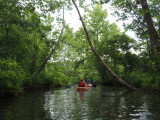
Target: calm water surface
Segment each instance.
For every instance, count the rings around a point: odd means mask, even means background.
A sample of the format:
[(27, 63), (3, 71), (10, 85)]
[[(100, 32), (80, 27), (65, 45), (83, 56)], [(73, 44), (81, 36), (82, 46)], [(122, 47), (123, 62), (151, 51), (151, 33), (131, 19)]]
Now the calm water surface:
[(160, 96), (152, 95), (147, 93), (139, 92), (130, 92), (123, 88), (113, 87), (105, 87), (99, 86), (96, 88), (91, 88), (87, 91), (77, 92), (76, 90), (76, 86), (64, 89), (55, 89), (47, 91), (45, 90), (31, 92), (20, 98), (0, 99), (0, 120), (160, 120)]

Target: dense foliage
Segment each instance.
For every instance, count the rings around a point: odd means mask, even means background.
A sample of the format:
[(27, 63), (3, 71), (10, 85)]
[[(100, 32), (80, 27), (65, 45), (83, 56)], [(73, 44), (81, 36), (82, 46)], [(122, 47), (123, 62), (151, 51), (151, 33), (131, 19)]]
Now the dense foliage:
[[(52, 33), (54, 37), (50, 38), (51, 37), (48, 37), (52, 29), (51, 28), (53, 27), (52, 23), (54, 19), (52, 18), (51, 17), (50, 12), (54, 12), (59, 8), (61, 3), (56, 1), (54, 3), (56, 4), (54, 8), (52, 3), (48, 2), (49, 1), (45, 1), (39, 0), (41, 1), (31, 0), (33, 1), (27, 0), (1, 0), (0, 3), (0, 37), (0, 55), (3, 61), (6, 60), (6, 65), (8, 61), (8, 65), (9, 64), (8, 59), (11, 60), (15, 60), (15, 61), (23, 70), (27, 74), (27, 78), (28, 77), (26, 81), (21, 80), (22, 82), (17, 87), (13, 85), (9, 87), (15, 89), (14, 87), (16, 87), (17, 91), (18, 91), (22, 90), (22, 86), (32, 87), (35, 82), (31, 78), (32, 75), (37, 69), (48, 54), (48, 51), (49, 53), (51, 46), (55, 44), (54, 40), (56, 40), (56, 37), (58, 33), (56, 29), (53, 33)], [(15, 75), (12, 81), (15, 82), (20, 80), (18, 75), (17, 74), (17, 80)], [(4, 80), (4, 78), (0, 80), (2, 81), (1, 84), (3, 84)], [(2, 76), (4, 72), (2, 68), (1, 74)], [(9, 79), (5, 79), (6, 82), (9, 82)], [(2, 85), (4, 88), (6, 87)], [(12, 72), (14, 72), (13, 69)], [(16, 70), (15, 73), (16, 75)], [(5, 93), (4, 89), (3, 90)]]
[(0, 75), (0, 96), (3, 96), (4, 94), (11, 95), (11, 93), (14, 94), (16, 94), (22, 91), (23, 88), (22, 87), (24, 80), (25, 82), (26, 76), (26, 75), (22, 68), (18, 64), (15, 60), (9, 59), (0, 59), (0, 72), (1, 70)]
[[(40, 74), (36, 78), (32, 78), (33, 75), (48, 55), (55, 44), (59, 35), (61, 26), (61, 19), (58, 15), (62, 12), (60, 12), (63, 5), (63, 2), (56, 0), (51, 1), (41, 0), (0, 0), (0, 52), (0, 94), (16, 94), (20, 92), (25, 88), (48, 86), (52, 85), (55, 86), (69, 85), (73, 82), (78, 82), (80, 78), (96, 80), (105, 84), (119, 84), (105, 69), (94, 55), (86, 39), (86, 35), (82, 26), (76, 31), (68, 25), (65, 25), (65, 31), (58, 47)], [(160, 16), (157, 8), (160, 6), (160, 2), (153, 0), (148, 0), (148, 4), (149, 12), (153, 21), (153, 26), (158, 36), (154, 42), (154, 37), (149, 31), (149, 27), (145, 18), (145, 12), (141, 5), (144, 0), (141, 0), (141, 4), (136, 0), (129, 0), (123, 1), (113, 0), (92, 0), (93, 2), (92, 9), (84, 9), (88, 11), (82, 16), (86, 25), (92, 42), (95, 48), (103, 60), (109, 65), (112, 70), (127, 82), (138, 87), (159, 88), (160, 86), (160, 77), (159, 73), (160, 63), (159, 51), (160, 41), (159, 36), (160, 32), (159, 24)], [(122, 32), (115, 23), (111, 23), (106, 20), (107, 16), (107, 10), (103, 8), (102, 4), (108, 3), (110, 1), (115, 8), (115, 14), (117, 14), (119, 19), (124, 20), (132, 20), (131, 24), (125, 24), (126, 31)], [(137, 35), (137, 41), (124, 33), (129, 29), (134, 30)], [(71, 9), (71, 1), (69, 0), (64, 4), (67, 10)], [(79, 5), (85, 8), (84, 0), (80, 0)], [(52, 17), (57, 15), (59, 17)]]

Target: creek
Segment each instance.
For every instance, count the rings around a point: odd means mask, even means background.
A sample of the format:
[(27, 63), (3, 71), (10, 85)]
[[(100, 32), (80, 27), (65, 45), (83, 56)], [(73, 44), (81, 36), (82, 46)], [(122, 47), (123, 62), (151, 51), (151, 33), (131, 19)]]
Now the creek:
[(28, 92), (22, 97), (16, 98), (6, 98), (0, 99), (0, 120), (160, 120), (160, 96), (154, 95), (149, 93), (145, 93), (140, 91), (129, 91), (124, 88), (119, 87), (115, 87), (99, 86), (95, 88), (90, 88), (89, 90), (80, 92), (76, 91), (76, 86), (72, 86), (71, 88), (62, 88), (46, 90), (39, 90)]

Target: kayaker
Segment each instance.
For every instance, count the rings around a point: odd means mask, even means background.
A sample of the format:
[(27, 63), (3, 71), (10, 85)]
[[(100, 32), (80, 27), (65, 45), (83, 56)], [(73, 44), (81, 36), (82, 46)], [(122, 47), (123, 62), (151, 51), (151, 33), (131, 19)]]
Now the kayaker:
[(87, 84), (91, 84), (90, 79), (88, 79), (87, 82)]
[(79, 87), (85, 87), (85, 83), (83, 79), (80, 79)]
[(92, 82), (93, 87), (96, 87), (97, 86), (96, 81), (97, 80), (93, 80), (93, 84)]

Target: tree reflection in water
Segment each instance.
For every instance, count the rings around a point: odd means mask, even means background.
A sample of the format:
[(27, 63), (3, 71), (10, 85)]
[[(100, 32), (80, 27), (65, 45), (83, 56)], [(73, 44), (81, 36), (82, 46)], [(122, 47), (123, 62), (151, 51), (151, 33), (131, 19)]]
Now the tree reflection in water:
[(79, 92), (79, 96), (81, 101), (84, 102), (84, 96), (86, 91), (77, 91)]
[[(77, 120), (96, 120), (100, 119), (105, 120), (126, 119), (134, 119), (151, 120), (149, 119), (155, 120), (159, 120), (156, 118), (160, 118), (160, 114), (156, 111), (160, 111), (160, 102), (159, 104), (160, 97), (153, 95), (147, 94), (140, 92), (137, 91), (133, 92), (129, 92), (122, 88), (118, 87), (104, 87), (100, 86), (95, 89), (91, 88), (86, 91), (77, 91), (75, 86), (69, 89), (54, 90), (56, 91), (49, 92), (45, 94), (45, 100), (44, 109), (47, 120), (64, 120), (68, 119)], [(150, 99), (154, 97), (154, 99)]]
[(27, 94), (22, 98), (4, 99), (0, 99), (0, 120), (134, 120), (132, 119), (141, 120), (159, 120), (160, 116), (160, 96), (158, 96), (138, 91), (131, 92), (119, 87), (107, 87), (99, 86), (95, 89), (91, 88), (86, 91), (77, 92), (76, 86), (68, 89), (56, 89), (48, 91), (33, 91)]

